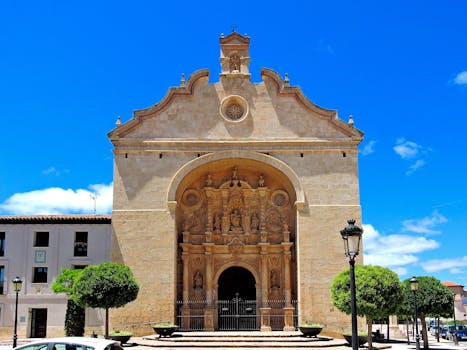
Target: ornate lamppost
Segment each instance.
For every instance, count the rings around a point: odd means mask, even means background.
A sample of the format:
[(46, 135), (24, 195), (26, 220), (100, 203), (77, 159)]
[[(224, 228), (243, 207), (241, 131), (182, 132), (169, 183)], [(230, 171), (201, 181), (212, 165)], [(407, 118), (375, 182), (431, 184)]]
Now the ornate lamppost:
[(21, 289), (22, 285), (22, 281), (19, 277), (15, 277), (12, 282), (13, 284), (13, 290), (14, 290), (16, 294), (15, 307), (14, 329), (13, 340), (13, 347), (14, 349), (17, 345), (17, 323), (18, 303), (18, 296), (19, 292)]
[(454, 344), (457, 345), (458, 345), (457, 330), (455, 314), (455, 298), (456, 294), (454, 293), (452, 294), (453, 298), (453, 313), (454, 327), (452, 335)]
[(356, 297), (355, 278), (355, 273), (354, 269), (356, 256), (359, 254), (359, 249), (361, 237), (364, 231), (359, 227), (355, 225), (355, 220), (351, 219), (352, 220), (348, 220), (348, 225), (344, 229), (340, 231), (343, 241), (344, 239), (345, 253), (349, 259), (350, 271), (350, 281), (351, 303), (351, 313), (352, 335), (352, 350), (358, 350), (359, 344), (358, 340), (357, 319)]
[(419, 285), (418, 279), (414, 276), (409, 280), (410, 283), (410, 287), (413, 293), (414, 301), (414, 316), (415, 328), (416, 336), (415, 334), (416, 344), (416, 350), (420, 350), (420, 340), (418, 328), (417, 304), (416, 295)]

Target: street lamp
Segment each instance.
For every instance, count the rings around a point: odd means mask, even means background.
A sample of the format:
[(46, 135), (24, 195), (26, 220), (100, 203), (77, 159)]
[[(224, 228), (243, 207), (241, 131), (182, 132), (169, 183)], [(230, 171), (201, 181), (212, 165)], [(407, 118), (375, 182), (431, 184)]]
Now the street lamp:
[(416, 296), (416, 294), (419, 286), (419, 282), (415, 276), (414, 276), (409, 280), (410, 284), (410, 287), (413, 293), (414, 299), (414, 318), (416, 329), (416, 337), (415, 335), (416, 343), (416, 350), (420, 350), (420, 341), (418, 329), (417, 305)]
[(361, 237), (364, 231), (359, 227), (355, 225), (355, 220), (352, 219), (347, 221), (348, 225), (344, 229), (340, 231), (343, 241), (344, 239), (345, 253), (349, 259), (350, 269), (350, 281), (351, 303), (351, 313), (352, 335), (352, 350), (358, 350), (359, 345), (358, 341), (357, 320), (356, 295), (355, 284), (355, 274), (354, 269), (356, 256), (359, 254), (359, 248)]
[(13, 284), (13, 289), (16, 293), (15, 308), (14, 330), (13, 339), (13, 347), (14, 349), (17, 345), (17, 323), (18, 303), (18, 294), (21, 289), (22, 285), (22, 281), (19, 277), (15, 277), (12, 282)]
[(457, 330), (456, 324), (455, 311), (455, 298), (456, 294), (454, 293), (452, 294), (453, 298), (453, 313), (454, 327), (452, 335), (453, 337), (453, 341), (455, 345), (458, 345)]

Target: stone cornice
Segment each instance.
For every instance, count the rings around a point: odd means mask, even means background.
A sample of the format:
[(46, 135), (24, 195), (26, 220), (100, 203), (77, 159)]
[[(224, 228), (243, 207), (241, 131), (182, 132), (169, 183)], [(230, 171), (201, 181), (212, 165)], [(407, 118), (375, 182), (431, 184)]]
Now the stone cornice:
[(161, 140), (127, 139), (122, 139), (113, 142), (115, 147), (115, 152), (125, 152), (133, 150), (158, 151), (175, 151), (184, 152), (189, 151), (193, 152), (198, 151), (206, 151), (211, 152), (218, 151), (243, 149), (262, 152), (287, 151), (298, 151), (341, 150), (356, 150), (361, 140), (349, 139), (324, 140), (318, 139), (282, 140), (199, 140), (173, 139)]

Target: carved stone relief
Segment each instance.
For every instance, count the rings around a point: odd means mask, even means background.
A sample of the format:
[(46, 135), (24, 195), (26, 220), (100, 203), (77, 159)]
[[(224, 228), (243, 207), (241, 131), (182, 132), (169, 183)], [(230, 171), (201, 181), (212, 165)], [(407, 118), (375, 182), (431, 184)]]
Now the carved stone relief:
[(183, 242), (195, 244), (212, 243), (219, 245), (227, 245), (234, 237), (245, 236), (252, 236), (247, 238), (242, 238), (241, 242), (248, 245), (260, 243), (258, 242), (277, 244), (290, 241), (290, 233), (294, 226), (293, 213), (290, 202), (290, 195), (284, 189), (276, 189), (272, 191), (266, 186), (267, 178), (264, 174), (258, 173), (254, 184), (250, 184), (245, 176), (240, 176), (240, 169), (236, 166), (231, 169), (231, 176), (223, 179), (216, 184), (215, 174), (208, 173), (205, 178), (201, 180), (206, 186), (202, 188), (189, 188), (183, 192), (181, 199), (182, 224)]

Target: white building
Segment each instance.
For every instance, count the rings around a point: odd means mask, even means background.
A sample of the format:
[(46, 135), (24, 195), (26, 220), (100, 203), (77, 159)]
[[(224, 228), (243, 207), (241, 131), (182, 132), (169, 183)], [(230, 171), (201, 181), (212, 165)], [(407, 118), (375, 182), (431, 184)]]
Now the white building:
[[(16, 293), (13, 288), (12, 280), (17, 276), (24, 282), (18, 296), (18, 338), (59, 336), (64, 334), (64, 322), (67, 296), (54, 294), (50, 288), (62, 268), (80, 268), (110, 260), (111, 222), (111, 215), (40, 215), (38, 216), (0, 216), (0, 338), (7, 339), (13, 335)], [(86, 325), (88, 332), (91, 327), (100, 327), (103, 322), (99, 310), (88, 309), (86, 313)]]

